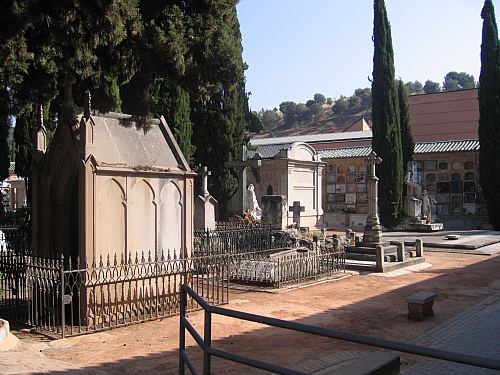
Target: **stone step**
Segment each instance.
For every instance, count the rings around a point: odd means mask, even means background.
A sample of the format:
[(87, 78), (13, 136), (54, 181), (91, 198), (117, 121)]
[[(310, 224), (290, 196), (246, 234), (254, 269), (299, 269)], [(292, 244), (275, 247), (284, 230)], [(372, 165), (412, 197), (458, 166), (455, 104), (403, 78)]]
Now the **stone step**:
[[(345, 250), (347, 255), (347, 253), (350, 253), (364, 254), (375, 255), (376, 253), (376, 248), (372, 247), (364, 246), (347, 246)], [(397, 253), (397, 246), (393, 245), (388, 245), (384, 246), (384, 253), (387, 254), (393, 254)]]
[(372, 254), (356, 253), (347, 253), (346, 251), (345, 258), (347, 260), (351, 260), (370, 261), (375, 262), (376, 260), (376, 255)]
[[(376, 262), (376, 255), (372, 254), (354, 253), (347, 253), (346, 251), (345, 258), (347, 260), (355, 260), (359, 261)], [(392, 253), (390, 254), (383, 254), (385, 255), (384, 260), (386, 262), (396, 262), (397, 260), (397, 255), (396, 253)], [(411, 253), (406, 251), (405, 252), (405, 258), (409, 258), (412, 257)]]
[(346, 259), (345, 263), (345, 267), (347, 270), (364, 271), (376, 272), (377, 271), (375, 262), (367, 261), (363, 261), (348, 259)]

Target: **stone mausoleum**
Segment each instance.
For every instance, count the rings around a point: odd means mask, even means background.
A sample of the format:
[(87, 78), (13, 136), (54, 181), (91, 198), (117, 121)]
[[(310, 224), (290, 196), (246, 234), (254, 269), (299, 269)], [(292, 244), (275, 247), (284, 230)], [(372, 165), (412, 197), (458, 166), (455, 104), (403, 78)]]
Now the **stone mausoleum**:
[(40, 117), (34, 143), (35, 147), (33, 158), (33, 240), (34, 254), (47, 257), (70, 256), (74, 259), (77, 255), (88, 259), (111, 256), (127, 257), (141, 251), (155, 253), (175, 249), (178, 254), (190, 254), (192, 246), (193, 220), (193, 180), (194, 176), (164, 118), (152, 121), (145, 125), (137, 123), (131, 116), (117, 113), (99, 114), (88, 109), (78, 115), (73, 125), (59, 123), (51, 142), (48, 146), (46, 132)]
[[(299, 207), (303, 207), (300, 213), (300, 226), (312, 228), (321, 227), (323, 214), (322, 197), (323, 184), (322, 179), (325, 164), (320, 160), (316, 151), (309, 144), (302, 142), (280, 144), (276, 147), (268, 147), (264, 144), (247, 153), (251, 159), (261, 159), (261, 167), (248, 168), (248, 183), (255, 185), (255, 194), (259, 200), (264, 195), (282, 195), (287, 197), (288, 206), (292, 206), (295, 202), (299, 202)], [(288, 226), (294, 224), (293, 211), (286, 207), (288, 212), (287, 217)]]

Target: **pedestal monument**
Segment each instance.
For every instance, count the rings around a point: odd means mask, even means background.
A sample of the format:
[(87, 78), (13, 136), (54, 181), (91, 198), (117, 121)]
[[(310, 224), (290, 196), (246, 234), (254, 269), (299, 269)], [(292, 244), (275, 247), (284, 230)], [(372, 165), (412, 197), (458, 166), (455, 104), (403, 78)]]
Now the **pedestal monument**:
[(367, 244), (380, 244), (382, 241), (382, 228), (380, 222), (378, 211), (378, 178), (375, 173), (375, 166), (383, 161), (373, 150), (365, 160), (367, 164), (367, 168), (369, 175), (367, 179), (368, 185), (368, 195), (369, 201), (368, 214), (364, 231), (363, 243)]

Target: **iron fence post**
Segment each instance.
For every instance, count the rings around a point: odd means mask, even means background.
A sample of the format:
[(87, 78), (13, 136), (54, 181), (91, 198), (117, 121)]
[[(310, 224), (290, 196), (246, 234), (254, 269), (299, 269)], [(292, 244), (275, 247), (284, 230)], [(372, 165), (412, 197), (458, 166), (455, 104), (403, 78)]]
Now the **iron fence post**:
[(62, 337), (64, 340), (65, 336), (65, 307), (64, 294), (65, 290), (64, 279), (64, 256), (65, 255), (61, 254), (60, 267), (60, 273), (61, 293), (61, 319)]
[(204, 354), (203, 365), (203, 375), (210, 375), (211, 367), (211, 358), (210, 353), (206, 350), (211, 347), (211, 312), (205, 309), (204, 320), (204, 346), (203, 350)]
[(180, 321), (179, 344), (179, 375), (185, 375), (185, 362), (183, 357), (185, 350), (185, 327), (183, 321), (186, 315), (186, 311), (187, 297), (186, 292), (181, 286), (180, 295)]
[(278, 258), (277, 261), (277, 273), (278, 285), (278, 289), (280, 289), (281, 274), (280, 269), (280, 258)]

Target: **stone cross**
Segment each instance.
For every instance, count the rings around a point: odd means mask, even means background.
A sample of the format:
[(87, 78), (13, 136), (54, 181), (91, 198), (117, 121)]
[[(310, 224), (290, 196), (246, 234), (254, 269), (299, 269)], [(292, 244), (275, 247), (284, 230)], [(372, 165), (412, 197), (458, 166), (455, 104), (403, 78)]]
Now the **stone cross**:
[(369, 156), (365, 158), (365, 161), (368, 167), (368, 172), (370, 173), (370, 177), (374, 177), (376, 176), (375, 171), (375, 167), (376, 165), (381, 163), (382, 161), (383, 160), (379, 157), (377, 155), (373, 150), (369, 155)]
[(247, 209), (247, 201), (246, 197), (247, 191), (247, 167), (261, 167), (261, 160), (248, 160), (247, 151), (246, 145), (241, 145), (239, 152), (239, 160), (226, 162), (225, 165), (227, 167), (237, 168), (239, 174), (238, 199), (239, 210), (242, 215)]
[(205, 196), (211, 195), (210, 194), (208, 190), (208, 176), (212, 175), (210, 170), (209, 172), (207, 166), (203, 166), (201, 169), (202, 183), (202, 195)]
[(289, 209), (292, 213), (293, 211), (293, 220), (300, 229), (300, 212), (304, 212), (305, 211), (305, 207), (300, 205), (300, 201), (294, 201), (292, 206), (289, 206)]
[(373, 150), (365, 160), (369, 174), (367, 179), (368, 185), (368, 190), (367, 188), (369, 202), (368, 213), (364, 233), (364, 237), (363, 239), (365, 243), (369, 243), (376, 244), (381, 243), (382, 237), (382, 231), (378, 211), (378, 179), (376, 176), (375, 171), (376, 165), (381, 163), (382, 160)]

